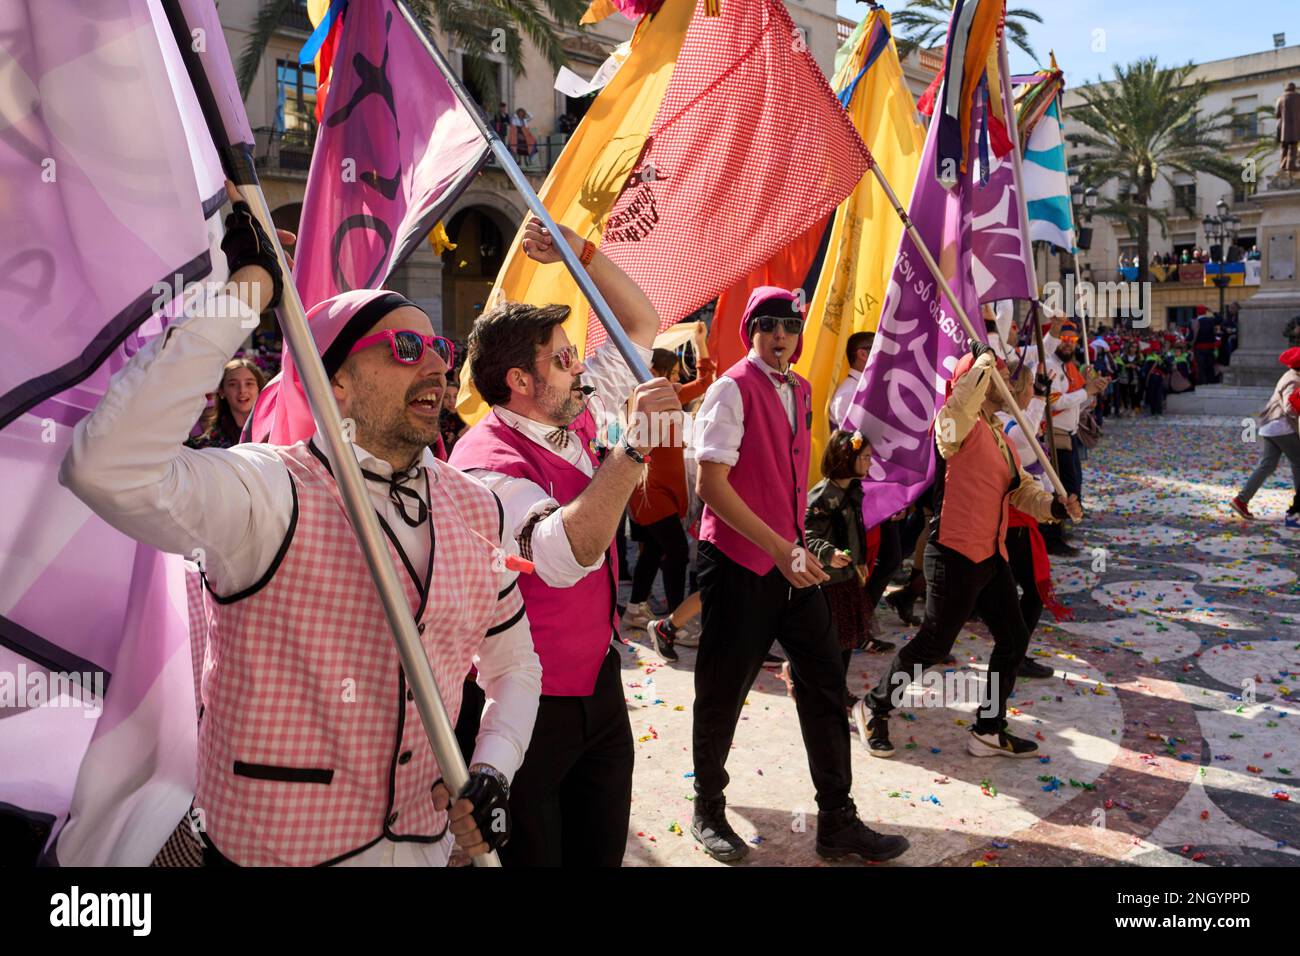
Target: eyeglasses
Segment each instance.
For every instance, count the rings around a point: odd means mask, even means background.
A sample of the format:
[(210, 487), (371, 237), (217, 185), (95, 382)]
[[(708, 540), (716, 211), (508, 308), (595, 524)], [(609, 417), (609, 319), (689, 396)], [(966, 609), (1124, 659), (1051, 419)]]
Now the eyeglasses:
[(553, 358), (557, 367), (562, 370), (567, 371), (574, 367), (579, 362), (579, 351), (576, 345), (568, 345), (561, 349), (538, 356), (539, 362), (549, 358)]
[(428, 336), (413, 330), (385, 330), (362, 338), (350, 350), (349, 355), (383, 341), (388, 341), (393, 359), (402, 364), (412, 365), (419, 364), (424, 358), (426, 348), (430, 348), (446, 364), (448, 372), (454, 367), (455, 349), (454, 344), (448, 339), (436, 335)]
[(796, 336), (802, 333), (805, 321), (801, 318), (780, 318), (768, 315), (757, 317), (753, 320), (758, 332), (769, 333), (775, 331), (778, 323), (788, 335)]

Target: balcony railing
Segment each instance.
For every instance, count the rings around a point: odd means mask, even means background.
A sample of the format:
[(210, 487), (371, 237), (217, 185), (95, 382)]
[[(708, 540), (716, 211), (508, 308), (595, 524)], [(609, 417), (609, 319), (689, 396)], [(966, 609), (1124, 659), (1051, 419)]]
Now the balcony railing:
[(277, 130), (267, 127), (261, 127), (254, 130), (255, 141), (254, 158), (257, 169), (276, 172), (305, 173), (309, 169), (316, 136), (315, 130)]
[[(536, 152), (530, 157), (516, 157), (522, 170), (527, 173), (542, 174), (549, 173), (556, 163), (565, 145), (570, 138), (570, 134), (554, 133), (538, 139)], [(486, 168), (500, 168), (494, 156), (490, 156)]]

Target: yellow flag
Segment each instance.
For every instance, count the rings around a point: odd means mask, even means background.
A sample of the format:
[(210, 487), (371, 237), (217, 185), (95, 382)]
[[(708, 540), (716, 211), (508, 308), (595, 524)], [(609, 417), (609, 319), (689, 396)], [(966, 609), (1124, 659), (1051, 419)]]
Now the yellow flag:
[[(632, 39), (630, 54), (608, 85), (602, 89), (568, 143), (540, 191), (540, 199), (557, 222), (568, 227), (599, 246), (605, 220), (636, 164), (671, 78), (675, 63), (696, 5), (696, 0), (667, 0), (656, 14), (642, 18)], [(559, 263), (542, 265), (527, 257), (521, 248), (522, 230), (515, 236), (488, 301), (489, 308), (501, 300), (539, 304), (569, 304), (572, 313), (563, 325), (571, 343), (584, 349), (588, 322), (588, 304), (565, 267)], [(472, 376), (462, 373), (456, 410), (469, 425), (477, 422), (489, 410), (472, 385)]]
[[(820, 480), (820, 459), (829, 435), (828, 406), (835, 389), (847, 374), (846, 343), (852, 333), (875, 330), (900, 243), (902, 224), (870, 171), (834, 214), (825, 260), (809, 309), (801, 357), (794, 369), (811, 382), (813, 406), (812, 454), (810, 464), (810, 483)], [(912, 95), (905, 84), (886, 10), (878, 9), (871, 11), (846, 45), (852, 48), (847, 58), (841, 58), (832, 86), (839, 94), (853, 86), (847, 108), (852, 122), (906, 209), (916, 180), (925, 136)]]

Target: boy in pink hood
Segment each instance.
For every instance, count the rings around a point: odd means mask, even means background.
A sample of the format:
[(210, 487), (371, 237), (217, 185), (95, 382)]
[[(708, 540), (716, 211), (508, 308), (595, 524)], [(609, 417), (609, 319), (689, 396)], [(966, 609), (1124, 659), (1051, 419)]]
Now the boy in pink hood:
[(711, 856), (726, 863), (744, 858), (749, 846), (728, 824), (725, 813), (726, 762), (743, 703), (774, 640), (780, 641), (791, 662), (796, 704), (818, 802), (817, 852), (828, 859), (852, 855), (875, 861), (895, 858), (909, 848), (906, 838), (875, 833), (859, 820), (852, 798), (849, 729), (843, 703), (844, 669), (822, 585), (829, 577), (804, 546), (812, 409), (810, 383), (789, 369), (801, 352), (804, 314), (800, 296), (783, 288), (759, 287), (751, 295), (741, 322), (742, 341), (750, 351), (709, 388), (695, 422), (693, 445), (700, 466), (696, 489), (704, 503), (697, 568), (702, 600), (702, 630), (696, 664), (693, 745), (696, 798), (691, 832)]

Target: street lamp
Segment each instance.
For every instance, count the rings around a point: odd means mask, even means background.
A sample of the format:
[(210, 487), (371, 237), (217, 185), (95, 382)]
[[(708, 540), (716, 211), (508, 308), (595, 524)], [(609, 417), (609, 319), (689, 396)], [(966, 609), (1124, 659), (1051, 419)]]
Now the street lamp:
[(1223, 317), (1225, 305), (1225, 290), (1230, 281), (1223, 268), (1226, 258), (1223, 254), (1223, 243), (1228, 242), (1235, 242), (1240, 226), (1240, 219), (1232, 212), (1226, 201), (1221, 198), (1216, 204), (1217, 215), (1212, 216), (1207, 214), (1202, 221), (1202, 226), (1212, 251), (1215, 246), (1219, 246), (1219, 255), (1213, 258), (1220, 266), (1218, 273), (1213, 278), (1213, 283), (1219, 290), (1219, 315)]

